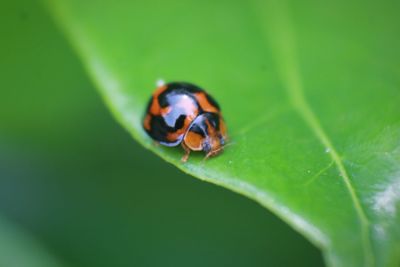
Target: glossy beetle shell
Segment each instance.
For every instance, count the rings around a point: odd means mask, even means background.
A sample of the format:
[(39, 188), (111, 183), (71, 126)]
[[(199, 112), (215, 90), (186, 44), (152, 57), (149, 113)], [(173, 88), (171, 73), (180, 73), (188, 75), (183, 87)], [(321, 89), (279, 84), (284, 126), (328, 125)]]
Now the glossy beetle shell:
[(190, 150), (206, 152), (208, 157), (218, 154), (222, 149), (227, 137), (225, 124), (222, 117), (219, 105), (213, 98), (202, 89), (192, 84), (183, 82), (172, 82), (167, 84), (159, 86), (156, 90), (149, 102), (143, 124), (145, 130), (151, 138), (163, 145), (172, 147), (181, 144), (188, 154)]

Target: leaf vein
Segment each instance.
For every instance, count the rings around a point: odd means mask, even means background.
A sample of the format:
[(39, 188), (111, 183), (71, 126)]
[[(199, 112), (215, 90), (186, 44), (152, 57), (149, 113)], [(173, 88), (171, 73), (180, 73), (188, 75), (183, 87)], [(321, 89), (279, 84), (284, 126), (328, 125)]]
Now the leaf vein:
[(336, 166), (342, 179), (349, 193), (357, 215), (360, 221), (361, 229), (361, 236), (363, 244), (364, 254), (366, 266), (374, 266), (375, 262), (371, 243), (369, 226), (370, 222), (366, 214), (341, 158), (335, 148), (332, 142), (322, 127), (317, 117), (311, 108), (305, 97), (298, 65), (297, 60), (294, 35), (292, 31), (292, 26), (290, 21), (288, 9), (283, 1), (270, 1), (271, 6), (268, 10), (273, 10), (268, 26), (268, 30), (271, 34), (271, 38), (269, 38), (277, 60), (277, 63), (282, 80), (285, 84), (290, 101), (294, 108), (305, 122), (323, 146), (327, 149), (332, 160)]
[(240, 136), (244, 135), (250, 131), (267, 122), (276, 119), (276, 118), (292, 109), (292, 107), (286, 105), (284, 106), (271, 111), (268, 113), (264, 113), (263, 116), (259, 117), (255, 120), (247, 124), (241, 128), (236, 131), (233, 135), (236, 136)]
[(312, 183), (324, 173), (333, 166), (335, 162), (332, 160), (328, 165), (323, 168), (314, 175), (306, 182), (305, 181), (304, 185), (307, 186)]

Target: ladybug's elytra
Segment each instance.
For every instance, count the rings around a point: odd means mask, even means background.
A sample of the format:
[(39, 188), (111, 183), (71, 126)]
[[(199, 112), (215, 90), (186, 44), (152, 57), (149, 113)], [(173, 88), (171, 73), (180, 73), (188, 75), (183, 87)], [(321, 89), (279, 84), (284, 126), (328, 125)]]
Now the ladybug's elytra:
[(158, 87), (149, 102), (143, 123), (143, 127), (150, 137), (160, 144), (171, 147), (181, 144), (185, 152), (182, 161), (186, 162), (189, 156), (191, 150), (196, 151), (204, 151), (206, 154), (206, 158), (217, 155), (221, 152), (227, 139), (225, 123), (224, 123), (218, 103), (208, 94), (202, 89), (195, 85), (184, 82), (171, 82)]

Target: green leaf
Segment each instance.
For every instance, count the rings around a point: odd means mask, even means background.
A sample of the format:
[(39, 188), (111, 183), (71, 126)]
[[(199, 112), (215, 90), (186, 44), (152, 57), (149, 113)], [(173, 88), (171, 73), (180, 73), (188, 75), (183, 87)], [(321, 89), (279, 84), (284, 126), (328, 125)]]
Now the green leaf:
[[(67, 34), (116, 119), (129, 131), (136, 140), (182, 170), (196, 177), (225, 187), (249, 197), (272, 211), (322, 249), (329, 266), (400, 266), (400, 101), (400, 52), (399, 3), (395, 1), (337, 1), (331, 2), (307, 1), (242, 1), (212, 0), (200, 1), (137, 1), (109, 2), (68, 0), (48, 1), (51, 12)], [(222, 155), (204, 162), (201, 154), (193, 155), (185, 165), (180, 162), (183, 150), (155, 146), (140, 126), (146, 104), (155, 87), (156, 80), (161, 78), (167, 81), (189, 81), (207, 89), (221, 104), (232, 142)]]

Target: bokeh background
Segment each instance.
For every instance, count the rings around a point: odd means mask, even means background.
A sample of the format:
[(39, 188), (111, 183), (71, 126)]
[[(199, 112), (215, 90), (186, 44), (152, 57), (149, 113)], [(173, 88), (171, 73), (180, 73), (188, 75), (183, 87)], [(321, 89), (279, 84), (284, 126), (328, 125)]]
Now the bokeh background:
[[(0, 71), (1, 79), (0, 102), (0, 266), (7, 266), (54, 266), (185, 266), (323, 266), (321, 252), (268, 211), (246, 198), (214, 185), (208, 184), (184, 174), (140, 146), (115, 121), (107, 110), (70, 46), (48, 14), (45, 8), (35, 1), (19, 1), (3, 1), (0, 5)], [(55, 261), (50, 263), (43, 258), (43, 252)], [(12, 239), (16, 244), (9, 244)]]

